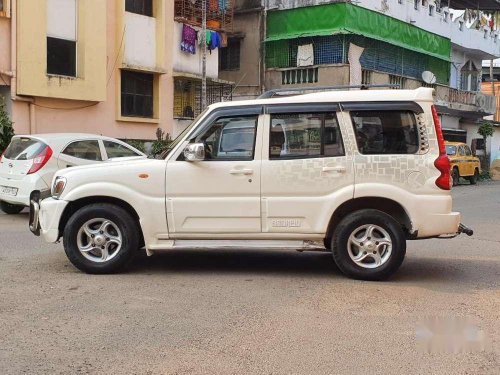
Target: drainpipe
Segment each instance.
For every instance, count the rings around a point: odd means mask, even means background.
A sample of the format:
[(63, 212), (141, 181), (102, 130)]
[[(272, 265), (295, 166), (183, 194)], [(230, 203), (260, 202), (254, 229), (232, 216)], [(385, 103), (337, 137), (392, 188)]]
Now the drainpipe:
[(261, 94), (266, 91), (265, 82), (267, 65), (266, 67), (266, 59), (267, 47), (265, 41), (267, 37), (267, 9), (269, 4), (267, 0), (263, 2), (264, 4), (263, 14), (261, 16), (261, 20), (262, 24), (260, 30), (261, 28), (261, 57), (262, 61), (259, 65), (259, 80)]
[(11, 80), (11, 99), (14, 101), (26, 102), (29, 106), (29, 133), (33, 135), (36, 131), (35, 114), (35, 109), (34, 98), (18, 96), (17, 93), (17, 0), (11, 0), (11, 70), (8, 75), (10, 76)]

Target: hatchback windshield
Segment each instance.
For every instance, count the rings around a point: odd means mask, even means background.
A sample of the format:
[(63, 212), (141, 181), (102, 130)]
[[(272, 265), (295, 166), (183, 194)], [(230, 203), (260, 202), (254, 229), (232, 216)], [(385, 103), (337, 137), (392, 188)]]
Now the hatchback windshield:
[(46, 146), (44, 143), (36, 139), (29, 138), (23, 137), (25, 138), (14, 138), (4, 153), (4, 158), (12, 160), (31, 160), (35, 158)]
[(446, 146), (446, 151), (447, 155), (455, 155), (456, 153), (456, 146)]

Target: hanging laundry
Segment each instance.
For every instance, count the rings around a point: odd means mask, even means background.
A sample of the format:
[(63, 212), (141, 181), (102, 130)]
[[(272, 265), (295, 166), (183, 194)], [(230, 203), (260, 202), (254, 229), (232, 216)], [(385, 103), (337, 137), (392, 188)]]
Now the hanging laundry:
[(209, 48), (211, 50), (222, 47), (221, 46), (221, 38), (219, 33), (217, 32), (211, 32), (211, 42)]
[(208, 8), (209, 12), (218, 13), (219, 9), (219, 0), (209, 0), (208, 4)]
[(218, 0), (219, 13), (221, 14), (225, 12), (226, 8), (226, 0)]
[(297, 57), (297, 65), (298, 67), (309, 66), (314, 65), (314, 51), (313, 44), (309, 44), (305, 45), (302, 45), (298, 46)]
[(184, 24), (183, 27), (182, 33), (181, 48), (182, 51), (192, 54), (196, 54), (196, 41), (197, 35), (196, 30), (189, 26)]
[(221, 47), (227, 47), (228, 45), (228, 38), (226, 33), (223, 32), (219, 35), (221, 35)]
[(206, 43), (208, 48), (211, 44), (211, 41), (212, 35), (211, 31), (206, 31)]

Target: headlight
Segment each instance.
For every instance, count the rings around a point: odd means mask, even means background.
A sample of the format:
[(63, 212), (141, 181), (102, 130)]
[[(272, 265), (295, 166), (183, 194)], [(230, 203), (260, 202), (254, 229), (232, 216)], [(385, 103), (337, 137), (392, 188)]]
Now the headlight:
[(58, 199), (64, 190), (64, 189), (66, 185), (66, 178), (58, 176), (54, 180), (51, 193), (53, 198)]

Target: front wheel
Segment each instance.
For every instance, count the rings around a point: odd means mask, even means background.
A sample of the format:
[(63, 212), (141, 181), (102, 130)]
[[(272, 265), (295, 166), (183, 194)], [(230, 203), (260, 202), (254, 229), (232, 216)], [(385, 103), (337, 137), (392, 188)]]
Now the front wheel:
[(2, 201), (0, 201), (0, 209), (5, 213), (9, 215), (19, 214), (19, 213), (23, 211), (25, 207), (21, 205), (16, 205), (12, 204)]
[(401, 225), (388, 214), (374, 209), (365, 209), (349, 214), (338, 224), (332, 239), (332, 245), (334, 261), (342, 272), (351, 278), (365, 280), (383, 280), (394, 274), (403, 262), (406, 252), (406, 240)]
[(474, 172), (474, 175), (468, 178), (471, 185), (476, 185), (479, 178), (479, 170), (476, 168)]
[(110, 204), (93, 204), (79, 209), (69, 220), (64, 231), (63, 239), (66, 255), (73, 265), (84, 272), (94, 274), (105, 274), (119, 272), (131, 262), (139, 247), (139, 228), (133, 217), (123, 208)]

